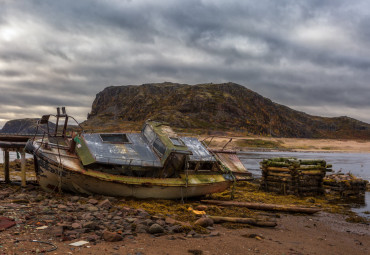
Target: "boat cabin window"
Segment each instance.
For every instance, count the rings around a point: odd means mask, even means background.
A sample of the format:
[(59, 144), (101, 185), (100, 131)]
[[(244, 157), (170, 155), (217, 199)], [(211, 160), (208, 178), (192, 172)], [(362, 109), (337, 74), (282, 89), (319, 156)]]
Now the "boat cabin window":
[(146, 125), (143, 131), (143, 134), (148, 141), (149, 143), (153, 143), (154, 139), (155, 141), (156, 136), (154, 132), (150, 126), (148, 125)]
[(157, 138), (154, 143), (153, 146), (155, 149), (160, 155), (161, 156), (163, 156), (166, 150), (166, 148), (164, 144)]
[(183, 146), (184, 144), (180, 138), (176, 138), (170, 137), (171, 142), (176, 146)]
[(100, 134), (100, 136), (103, 141), (103, 142), (112, 143), (130, 143), (130, 142), (126, 134)]

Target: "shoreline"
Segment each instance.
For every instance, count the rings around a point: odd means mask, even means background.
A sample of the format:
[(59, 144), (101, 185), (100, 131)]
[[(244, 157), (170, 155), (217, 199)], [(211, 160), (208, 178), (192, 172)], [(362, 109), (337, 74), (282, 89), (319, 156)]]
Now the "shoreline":
[[(211, 147), (217, 149), (221, 149), (226, 145), (225, 149), (241, 151), (247, 150), (250, 151), (256, 150), (257, 151), (271, 151), (304, 152), (351, 153), (370, 153), (370, 141), (366, 140), (354, 140), (332, 139), (320, 139), (298, 138), (277, 138), (256, 136), (232, 137), (234, 136), (226, 137), (214, 137), (210, 143), (211, 138), (203, 136), (201, 139), (206, 139), (205, 142)], [(230, 142), (229, 142), (231, 138), (234, 139)]]

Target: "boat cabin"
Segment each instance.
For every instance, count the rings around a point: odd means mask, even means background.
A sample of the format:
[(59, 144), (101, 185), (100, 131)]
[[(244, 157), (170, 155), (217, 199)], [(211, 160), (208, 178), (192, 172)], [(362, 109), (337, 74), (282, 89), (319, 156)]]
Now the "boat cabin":
[(83, 165), (88, 169), (92, 169), (115, 174), (142, 177), (159, 177), (164, 178), (177, 177), (185, 171), (193, 171), (212, 172), (220, 170), (215, 158), (196, 137), (180, 137), (167, 125), (163, 123), (151, 121), (147, 121), (144, 125), (141, 133), (84, 133), (74, 138), (76, 144), (76, 151)]

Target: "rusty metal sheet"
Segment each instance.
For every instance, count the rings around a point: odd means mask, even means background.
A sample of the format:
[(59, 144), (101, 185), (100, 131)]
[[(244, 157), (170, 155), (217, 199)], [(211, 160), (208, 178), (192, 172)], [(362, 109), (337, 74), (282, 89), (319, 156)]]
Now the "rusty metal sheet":
[(217, 152), (216, 155), (223, 164), (227, 167), (233, 172), (239, 174), (246, 175), (250, 176), (251, 175), (244, 166), (236, 154), (227, 153)]
[(16, 222), (12, 219), (5, 217), (0, 216), (0, 231), (2, 231), (15, 225), (16, 225)]
[(158, 157), (149, 146), (147, 142), (143, 138), (141, 134), (126, 134), (129, 142), (120, 143), (112, 142), (104, 142), (101, 137), (97, 132), (93, 134), (84, 134), (83, 138), (90, 152), (96, 163), (124, 165), (139, 166), (143, 166), (162, 167), (161, 163)]
[(197, 138), (191, 137), (181, 137), (181, 139), (192, 153), (192, 155), (190, 155), (190, 161), (201, 161), (205, 162), (206, 161), (211, 162), (215, 162), (216, 160), (214, 157), (205, 147)]

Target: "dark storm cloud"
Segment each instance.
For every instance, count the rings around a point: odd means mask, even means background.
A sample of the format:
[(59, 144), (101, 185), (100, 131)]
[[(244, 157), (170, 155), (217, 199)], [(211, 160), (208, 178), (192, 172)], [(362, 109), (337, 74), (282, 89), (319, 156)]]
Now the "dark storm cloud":
[(171, 1), (100, 1), (96, 0), (66, 1), (3, 1), (0, 10), (0, 89), (4, 91), (0, 96), (0, 121), (28, 114), (43, 114), (58, 105), (70, 106), (83, 121), (96, 94), (107, 86), (169, 81), (192, 84), (209, 82), (213, 83), (231, 81), (241, 84), (277, 102), (314, 114), (323, 114), (328, 116), (347, 115), (369, 122), (370, 99), (370, 50), (368, 46), (370, 42), (370, 3), (366, 1), (305, 1), (301, 0), (269, 1), (209, 1), (205, 0)]

